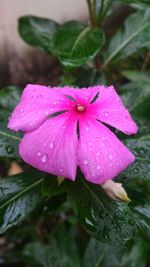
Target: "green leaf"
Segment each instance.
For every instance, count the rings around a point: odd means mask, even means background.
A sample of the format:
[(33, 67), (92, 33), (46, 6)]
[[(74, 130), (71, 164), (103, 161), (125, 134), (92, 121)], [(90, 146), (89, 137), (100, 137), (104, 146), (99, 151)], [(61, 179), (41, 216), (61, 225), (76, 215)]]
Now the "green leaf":
[(50, 239), (49, 245), (45, 246), (43, 244), (37, 243), (32, 243), (26, 246), (24, 252), (23, 257), (28, 266), (35, 267), (81, 267), (80, 263), (79, 254), (77, 250), (77, 246), (76, 244), (75, 237), (74, 228), (70, 228), (69, 225), (67, 227), (64, 222), (63, 224), (58, 225), (52, 235), (49, 239)]
[(98, 71), (94, 69), (89, 69), (82, 71), (77, 80), (76, 83), (79, 87), (85, 87), (97, 85), (101, 84), (105, 85), (106, 84), (106, 80), (105, 79), (104, 74), (103, 74)]
[(135, 138), (127, 139), (125, 142), (125, 143), (130, 150), (132, 151), (136, 158), (136, 159), (135, 163), (130, 166), (127, 170), (125, 170), (123, 174), (130, 179), (144, 180), (149, 179), (150, 179), (150, 135), (147, 135), (140, 138)]
[(18, 147), (21, 140), (21, 135), (22, 134), (11, 131), (7, 128), (8, 120), (8, 118), (10, 115), (11, 114), (5, 111), (0, 110), (0, 156), (10, 157), (14, 157), (13, 158), (20, 156), (18, 154)]
[(121, 72), (122, 75), (131, 81), (134, 82), (140, 81), (141, 82), (146, 82), (150, 84), (150, 74), (149, 72), (145, 72), (133, 70), (125, 70)]
[(11, 228), (24, 220), (30, 213), (39, 203), (41, 200), (41, 186), (40, 186), (43, 180), (43, 174), (35, 172), (20, 173), (22, 174), (15, 175), (4, 179), (0, 179), (0, 234), (4, 233), (7, 230)]
[(42, 185), (42, 192), (43, 196), (55, 196), (64, 192), (65, 190), (65, 189), (64, 185), (65, 181), (60, 184), (59, 186), (58, 181), (58, 180), (56, 176), (52, 175), (47, 175), (44, 179)]
[(50, 250), (49, 246), (43, 245), (42, 243), (34, 242), (25, 246), (24, 250), (23, 251), (23, 259), (26, 264), (26, 266), (35, 267), (50, 267), (48, 262), (49, 248)]
[(87, 27), (80, 23), (75, 21), (71, 21), (66, 23), (59, 27), (59, 28), (53, 36), (51, 49), (53, 54), (58, 57), (58, 58), (63, 65), (69, 67), (77, 67), (82, 65), (86, 63), (90, 60), (94, 58), (104, 43), (104, 35), (102, 31), (98, 28), (97, 27), (93, 28)]
[(149, 249), (148, 244), (144, 241), (140, 239), (135, 240), (128, 248), (122, 247), (110, 246), (100, 242), (92, 238), (91, 238), (85, 251), (83, 267), (91, 267), (91, 259), (92, 261), (92, 267), (141, 267), (145, 267), (146, 265), (149, 253)]
[(7, 109), (5, 110), (12, 111), (18, 103), (20, 98), (21, 91), (20, 88), (19, 88), (15, 86), (6, 86), (8, 87), (1, 88), (0, 91), (0, 108)]
[(139, 49), (148, 47), (149, 49), (150, 45), (150, 37), (149, 39), (150, 31), (150, 9), (148, 9), (143, 12), (138, 12), (134, 14), (131, 15), (126, 19), (125, 24), (121, 30), (119, 30), (111, 40), (110, 45), (109, 43), (108, 49), (106, 53), (106, 59), (103, 65), (103, 68), (107, 66), (114, 58), (121, 59), (125, 58), (131, 55), (139, 50)]
[(122, 0), (120, 1), (126, 4), (137, 3), (150, 5), (150, 1), (148, 0)]
[(78, 178), (78, 180), (74, 183), (68, 183), (67, 191), (70, 199), (72, 203), (73, 208), (76, 213), (79, 220), (88, 232), (99, 240), (114, 244), (123, 244), (127, 241), (133, 238), (136, 231), (136, 226), (134, 221), (134, 217), (129, 208), (127, 204), (120, 202), (114, 201), (107, 197), (105, 193), (102, 190), (100, 186), (88, 183), (82, 179)]
[(50, 239), (49, 254), (49, 266), (47, 267), (65, 267), (63, 266), (72, 267), (81, 267), (80, 263), (79, 254), (76, 243), (74, 228), (67, 227), (70, 225), (65, 225), (64, 223), (58, 225), (53, 235)]
[(40, 48), (46, 52), (46, 53), (50, 53), (51, 51), (50, 46), (51, 48), (51, 42), (54, 34), (58, 28), (60, 26), (54, 21), (49, 19), (37, 17), (35, 16), (24, 16), (20, 18), (18, 22), (18, 29), (21, 36), (24, 41), (33, 46)]
[(123, 100), (123, 101), (130, 111), (137, 116), (142, 116), (149, 117), (150, 99), (150, 83), (145, 81), (146, 82), (140, 81), (136, 81), (134, 82), (128, 83), (121, 87), (120, 90), (121, 96)]

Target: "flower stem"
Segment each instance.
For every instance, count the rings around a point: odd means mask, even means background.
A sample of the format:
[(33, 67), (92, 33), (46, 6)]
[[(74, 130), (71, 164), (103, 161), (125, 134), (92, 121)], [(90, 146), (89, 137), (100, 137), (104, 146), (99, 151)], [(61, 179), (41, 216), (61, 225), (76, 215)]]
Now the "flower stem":
[(90, 0), (87, 0), (88, 9), (89, 11), (89, 15), (91, 27), (95, 26), (95, 20), (93, 14), (92, 5)]

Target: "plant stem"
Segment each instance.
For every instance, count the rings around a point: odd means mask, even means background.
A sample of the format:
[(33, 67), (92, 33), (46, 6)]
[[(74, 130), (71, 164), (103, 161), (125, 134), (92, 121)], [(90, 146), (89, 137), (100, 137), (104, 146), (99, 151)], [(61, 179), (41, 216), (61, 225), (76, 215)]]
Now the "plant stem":
[(95, 22), (93, 14), (92, 5), (90, 0), (87, 0), (88, 7), (90, 20), (91, 27), (93, 27), (95, 24)]
[(145, 71), (150, 61), (150, 49), (146, 54), (144, 61), (141, 68), (141, 71)]

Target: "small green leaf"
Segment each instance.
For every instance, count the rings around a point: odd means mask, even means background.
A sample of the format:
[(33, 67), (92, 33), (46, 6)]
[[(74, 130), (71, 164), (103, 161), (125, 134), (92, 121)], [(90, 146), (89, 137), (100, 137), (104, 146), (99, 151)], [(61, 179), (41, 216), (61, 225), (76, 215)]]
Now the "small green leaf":
[(67, 190), (69, 197), (72, 203), (73, 208), (76, 213), (79, 220), (88, 232), (99, 240), (114, 244), (123, 244), (127, 241), (133, 238), (136, 231), (136, 226), (134, 221), (134, 217), (129, 208), (127, 204), (121, 202), (110, 200), (98, 185), (93, 185), (87, 182), (82, 179), (78, 178), (78, 180), (74, 183), (68, 183)]
[(8, 120), (9, 115), (11, 114), (5, 111), (0, 110), (0, 156), (10, 157), (14, 157), (13, 158), (20, 156), (18, 154), (18, 147), (21, 140), (21, 135), (22, 134), (11, 131), (7, 128)]
[(77, 67), (82, 65), (86, 63), (90, 60), (94, 58), (104, 43), (104, 35), (102, 31), (98, 28), (97, 27), (93, 28), (87, 27), (80, 23), (75, 21), (71, 21), (66, 23), (59, 27), (59, 28), (53, 36), (51, 49), (53, 54), (58, 57), (58, 58), (63, 65), (69, 67)]
[(8, 87), (1, 88), (0, 91), (0, 108), (7, 109), (5, 110), (12, 111), (18, 103), (20, 98), (21, 92), (20, 88), (19, 88), (15, 86), (6, 86)]
[(50, 46), (51, 48), (51, 44), (52, 38), (59, 26), (55, 21), (49, 19), (37, 17), (35, 16), (24, 16), (20, 18), (18, 22), (18, 29), (20, 34), (24, 41), (33, 46), (40, 48), (46, 52), (46, 53), (50, 53), (51, 51)]
[(21, 222), (25, 219), (36, 206), (40, 203), (41, 199), (41, 186), (40, 186), (43, 180), (43, 174), (35, 172), (31, 172), (23, 173), (3, 179), (0, 180), (0, 234), (4, 233), (5, 232), (9, 229)]
[(149, 39), (150, 31), (150, 10), (149, 8), (143, 12), (138, 12), (134, 14), (131, 15), (126, 19), (125, 24), (122, 29), (118, 31), (114, 37), (112, 38), (107, 50), (106, 55), (106, 59), (103, 65), (103, 68), (107, 66), (114, 58), (121, 59), (125, 58), (131, 55), (139, 50), (139, 49), (144, 48), (149, 48), (150, 46), (150, 37)]

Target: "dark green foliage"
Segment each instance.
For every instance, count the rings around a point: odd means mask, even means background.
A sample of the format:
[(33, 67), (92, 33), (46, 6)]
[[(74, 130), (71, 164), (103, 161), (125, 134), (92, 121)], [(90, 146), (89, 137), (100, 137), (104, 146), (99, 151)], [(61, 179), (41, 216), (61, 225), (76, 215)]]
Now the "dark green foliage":
[[(30, 267), (149, 267), (150, 233), (150, 50), (150, 0), (120, 0), (116, 1), (108, 0), (87, 0), (90, 16), (90, 23), (83, 24), (77, 21), (68, 21), (61, 25), (52, 20), (33, 16), (24, 16), (19, 19), (18, 26), (19, 32), (24, 41), (30, 45), (41, 49), (46, 53), (51, 54), (57, 58), (62, 66), (62, 73), (60, 79), (60, 86), (68, 85), (76, 87), (86, 87), (101, 84), (107, 85), (114, 84), (123, 101), (131, 113), (139, 128), (137, 135), (128, 136), (115, 131), (124, 144), (136, 155), (136, 162), (115, 178), (117, 182), (121, 182), (131, 200), (130, 204), (110, 199), (101, 187), (86, 182), (79, 171), (75, 183), (67, 180), (60, 183), (61, 179), (49, 174), (44, 174), (34, 170), (29, 171), (29, 167), (19, 159), (18, 163), (22, 165), (24, 172), (17, 175), (6, 177), (0, 179), (0, 232), (3, 236), (0, 242), (4, 242), (0, 264)], [(10, 113), (17, 104), (20, 96), (20, 89), (13, 85), (0, 89), (0, 155), (3, 162), (11, 163), (12, 158), (18, 158), (18, 147), (23, 134), (10, 131), (7, 126)], [(118, 21), (118, 8), (122, 4), (121, 8), (128, 8), (129, 12), (124, 20)], [(107, 24), (113, 28), (118, 29), (114, 34), (107, 31)], [(110, 25), (111, 19), (114, 25)]]
[(18, 146), (21, 140), (21, 135), (18, 133), (13, 132), (15, 131), (11, 131), (7, 128), (8, 120), (10, 113), (6, 111), (0, 110), (0, 156), (11, 157), (18, 157)]

